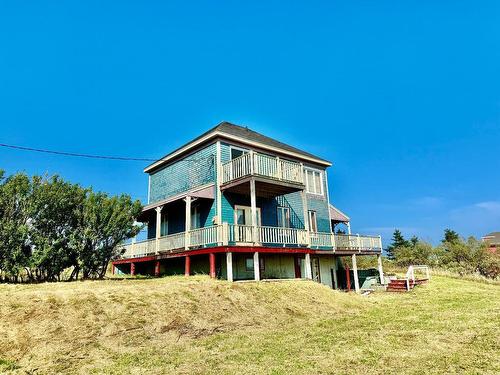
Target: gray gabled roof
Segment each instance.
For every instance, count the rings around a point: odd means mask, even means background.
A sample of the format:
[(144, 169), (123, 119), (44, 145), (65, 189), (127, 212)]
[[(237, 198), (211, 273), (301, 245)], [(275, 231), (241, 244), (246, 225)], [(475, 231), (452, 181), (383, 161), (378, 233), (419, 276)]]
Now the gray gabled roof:
[(213, 129), (221, 132), (226, 134), (242, 138), (272, 147), (278, 148), (287, 151), (295, 153), (303, 156), (311, 158), (318, 159), (326, 163), (330, 163), (329, 162), (316, 156), (312, 154), (296, 148), (264, 135), (252, 130), (247, 127), (237, 125), (227, 122), (222, 122)]
[(289, 153), (306, 159), (310, 159), (324, 165), (332, 165), (329, 161), (318, 157), (312, 154), (286, 144), (245, 127), (224, 121), (186, 144), (161, 158), (144, 169), (146, 173), (158, 167), (168, 160), (181, 153), (184, 153), (184, 149), (188, 150), (192, 147), (194, 147), (201, 141), (208, 139), (212, 136), (226, 137), (232, 139), (254, 143), (280, 151), (284, 153)]

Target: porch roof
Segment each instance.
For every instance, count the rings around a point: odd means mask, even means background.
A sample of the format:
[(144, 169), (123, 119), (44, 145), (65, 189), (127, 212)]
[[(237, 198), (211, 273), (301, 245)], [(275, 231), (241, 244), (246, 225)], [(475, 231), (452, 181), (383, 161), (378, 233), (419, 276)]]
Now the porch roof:
[(144, 215), (144, 214), (158, 207), (163, 206), (169, 203), (176, 201), (181, 200), (189, 196), (196, 198), (214, 199), (215, 195), (215, 184), (210, 184), (208, 185), (204, 185), (193, 189), (162, 200), (160, 201), (149, 204), (143, 207), (142, 212), (138, 219), (139, 221), (144, 219), (148, 216)]
[(350, 222), (350, 218), (345, 214), (337, 208), (331, 204), (329, 205), (330, 217), (332, 221), (345, 223)]

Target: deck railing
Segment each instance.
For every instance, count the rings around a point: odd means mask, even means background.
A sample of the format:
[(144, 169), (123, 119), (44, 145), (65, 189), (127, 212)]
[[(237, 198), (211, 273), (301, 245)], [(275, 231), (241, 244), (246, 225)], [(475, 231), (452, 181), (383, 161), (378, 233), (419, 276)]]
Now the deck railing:
[(240, 178), (252, 175), (261, 176), (281, 181), (294, 183), (303, 184), (304, 180), (302, 164), (259, 153), (250, 152), (242, 155), (222, 165), (222, 183), (227, 183)]
[(158, 253), (183, 251), (187, 249), (195, 249), (207, 247), (227, 245), (236, 246), (252, 246), (259, 247), (263, 246), (296, 247), (308, 247), (319, 250), (342, 251), (369, 251), (380, 252), (382, 248), (381, 238), (377, 236), (368, 236), (326, 233), (322, 232), (309, 232), (303, 229), (261, 226), (236, 225), (224, 223), (225, 224), (190, 230), (188, 233), (184, 232), (160, 237), (158, 240), (154, 239), (123, 245), (125, 252), (121, 257), (126, 258), (134, 258), (153, 255)]

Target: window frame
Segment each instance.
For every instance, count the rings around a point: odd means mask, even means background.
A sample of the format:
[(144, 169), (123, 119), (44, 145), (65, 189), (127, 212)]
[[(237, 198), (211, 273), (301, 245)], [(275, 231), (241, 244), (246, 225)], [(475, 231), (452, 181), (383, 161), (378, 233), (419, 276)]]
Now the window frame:
[[(303, 179), (305, 180), (306, 192), (309, 194), (320, 196), (324, 196), (324, 182), (323, 173), (324, 171), (319, 169), (308, 167), (304, 167), (305, 178)], [(314, 186), (314, 191), (311, 191), (309, 184), (309, 182), (308, 173), (312, 173), (312, 182)], [(320, 187), (319, 192), (317, 192), (316, 179), (316, 173), (319, 174), (319, 179)]]
[[(291, 212), (289, 207), (277, 205), (277, 224), (279, 228), (291, 228)], [(288, 226), (283, 226), (279, 221), (280, 216), (279, 213), (281, 210), (281, 219), (286, 218), (286, 223), (287, 221)], [(286, 211), (286, 215), (285, 213)]]
[[(309, 231), (315, 233), (319, 232), (318, 231), (317, 220), (317, 212), (314, 210), (308, 210), (308, 217)], [(313, 224), (312, 218), (314, 215), (314, 224), (315, 230), (313, 230), (313, 227), (312, 222)]]
[(242, 151), (243, 154), (241, 155), (240, 156), (244, 155), (245, 153), (249, 153), (250, 151), (251, 150), (246, 148), (230, 145), (229, 148), (230, 148), (229, 155), (229, 160), (235, 160), (232, 157), (232, 151), (233, 149), (238, 151)]

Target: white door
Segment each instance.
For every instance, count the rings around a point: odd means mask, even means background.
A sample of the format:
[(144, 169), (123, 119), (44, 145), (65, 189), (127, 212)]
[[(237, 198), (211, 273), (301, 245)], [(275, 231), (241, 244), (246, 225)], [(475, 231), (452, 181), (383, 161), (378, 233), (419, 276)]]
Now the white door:
[[(235, 234), (235, 241), (240, 242), (248, 243), (253, 242), (252, 233), (252, 222), (251, 207), (247, 206), (242, 206), (236, 205), (234, 213), (235, 214), (234, 221), (236, 225)], [(257, 208), (257, 226), (261, 226), (261, 212), (260, 208)]]

